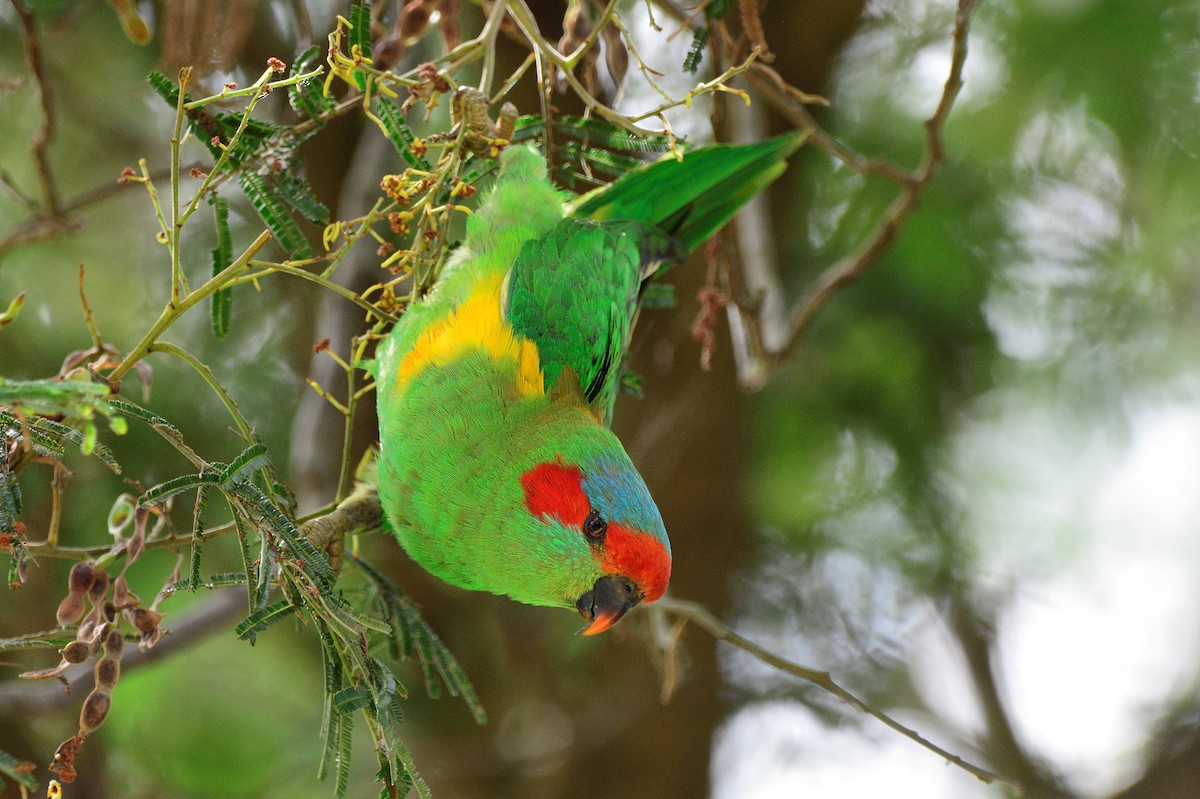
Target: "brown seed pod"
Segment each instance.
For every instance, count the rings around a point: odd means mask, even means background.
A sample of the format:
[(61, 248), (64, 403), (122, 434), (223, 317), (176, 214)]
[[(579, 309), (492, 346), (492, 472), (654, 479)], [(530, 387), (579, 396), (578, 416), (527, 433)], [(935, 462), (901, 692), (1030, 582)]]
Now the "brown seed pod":
[(96, 570), (92, 561), (82, 561), (75, 564), (72, 568), (69, 575), (69, 592), (83, 594), (90, 590), (96, 578)]
[(95, 577), (88, 592), (89, 597), (94, 605), (98, 605), (103, 601), (108, 592), (110, 582), (109, 575), (104, 571), (100, 569), (95, 569), (94, 572)]
[(91, 692), (85, 700), (80, 715), (80, 733), (90, 734), (103, 724), (111, 707), (111, 698), (107, 692), (97, 688)]
[(506, 102), (500, 108), (495, 125), (495, 137), (500, 139), (511, 140), (515, 132), (515, 122), (518, 116), (518, 111), (515, 105), (510, 102)]
[(56, 618), (58, 625), (63, 626), (78, 622), (86, 608), (83, 593), (71, 591), (62, 601), (56, 611)]
[(106, 622), (115, 622), (117, 611), (116, 606), (113, 602), (109, 601), (104, 603), (102, 614)]
[(88, 645), (81, 641), (76, 640), (70, 643), (60, 651), (62, 658), (69, 663), (76, 664), (84, 662), (88, 657), (90, 653)]
[(459, 45), (462, 39), (458, 20), (459, 0), (440, 0), (438, 28), (446, 51), (450, 51)]
[(438, 0), (412, 0), (402, 9), (398, 31), (399, 35), (403, 40), (407, 41), (424, 33), (428, 25), (430, 18)]
[(162, 613), (142, 608), (135, 608), (128, 612), (127, 616), (140, 633), (145, 634), (149, 633), (156, 629), (164, 617)]
[(107, 635), (104, 641), (104, 649), (107, 656), (115, 658), (120, 658), (124, 645), (124, 640), (120, 633), (119, 629), (114, 627)]
[(403, 39), (397, 34), (392, 34), (376, 40), (373, 46), (372, 59), (375, 67), (385, 70), (389, 69), (398, 62), (404, 51)]
[(614, 24), (608, 24), (602, 31), (605, 47), (606, 65), (617, 91), (619, 91), (625, 79), (629, 65), (629, 54), (619, 29)]
[(119, 661), (110, 656), (106, 656), (97, 661), (94, 670), (95, 681), (97, 688), (101, 689), (107, 692), (112, 690), (115, 686), (119, 678), (120, 672), (120, 666)]
[(90, 616), (83, 621), (77, 631), (76, 637), (79, 642), (90, 643), (96, 628), (96, 620)]

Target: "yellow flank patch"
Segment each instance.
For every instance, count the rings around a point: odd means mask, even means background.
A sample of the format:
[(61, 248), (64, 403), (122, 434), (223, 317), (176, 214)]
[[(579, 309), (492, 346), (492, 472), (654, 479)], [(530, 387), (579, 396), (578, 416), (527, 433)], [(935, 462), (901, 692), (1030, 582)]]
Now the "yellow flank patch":
[(480, 283), (465, 301), (446, 317), (430, 326), (417, 340), (411, 351), (403, 359), (398, 370), (397, 387), (402, 386), (427, 366), (450, 363), (469, 350), (477, 348), (486, 351), (493, 361), (511, 360), (516, 366), (518, 391), (527, 396), (544, 394), (543, 377), (536, 345), (528, 339), (516, 335), (508, 323), (501, 317), (500, 294), (503, 275), (497, 275)]

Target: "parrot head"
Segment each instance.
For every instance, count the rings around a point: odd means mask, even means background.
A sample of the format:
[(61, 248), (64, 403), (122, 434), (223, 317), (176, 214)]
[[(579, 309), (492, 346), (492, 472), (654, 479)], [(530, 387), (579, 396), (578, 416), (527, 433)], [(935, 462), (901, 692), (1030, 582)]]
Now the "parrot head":
[(608, 429), (592, 423), (578, 426), (568, 433), (549, 436), (538, 449), (537, 456), (521, 465), (518, 478), (522, 506), (515, 521), (522, 529), (517, 538), (530, 544), (522, 555), (536, 565), (539, 574), (523, 588), (543, 593), (535, 603), (575, 606), (588, 623), (579, 634), (593, 635), (607, 630), (639, 602), (654, 602), (665, 593), (671, 570), (670, 545), (660, 514), (643, 480), (615, 436)]

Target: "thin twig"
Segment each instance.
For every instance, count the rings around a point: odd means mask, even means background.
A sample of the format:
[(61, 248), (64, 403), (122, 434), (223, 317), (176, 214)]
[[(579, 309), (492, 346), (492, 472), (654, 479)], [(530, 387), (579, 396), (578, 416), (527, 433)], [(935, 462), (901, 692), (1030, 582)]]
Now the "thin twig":
[(962, 86), (962, 74), (966, 59), (970, 16), (979, 0), (959, 0), (956, 11), (952, 42), (951, 68), (936, 110), (925, 122), (927, 145), (922, 161), (913, 176), (887, 210), (874, 232), (856, 252), (827, 268), (808, 291), (793, 305), (788, 317), (788, 337), (784, 346), (772, 355), (779, 359), (785, 357), (793, 346), (805, 333), (817, 314), (840, 290), (854, 282), (877, 263), (895, 240), (902, 226), (914, 210), (945, 157), (943, 131), (946, 120)]
[(803, 666), (773, 653), (735, 632), (702, 606), (692, 602), (666, 597), (658, 601), (657, 605), (663, 610), (694, 622), (716, 638), (745, 651), (772, 667), (810, 683), (835, 696), (855, 709), (873, 717), (890, 728), (967, 772), (986, 784), (999, 783), (1021, 790), (1020, 784), (977, 766), (929, 741), (916, 731), (902, 724), (854, 695), (834, 681), (828, 672)]
[(32, 153), (37, 170), (44, 198), (46, 213), (57, 218), (61, 213), (58, 193), (51, 171), (46, 151), (55, 129), (49, 85), (46, 79), (33, 13), (24, 7), (20, 0), (10, 0), (23, 28), (26, 55), (39, 95), (42, 112), (42, 120), (31, 142)]

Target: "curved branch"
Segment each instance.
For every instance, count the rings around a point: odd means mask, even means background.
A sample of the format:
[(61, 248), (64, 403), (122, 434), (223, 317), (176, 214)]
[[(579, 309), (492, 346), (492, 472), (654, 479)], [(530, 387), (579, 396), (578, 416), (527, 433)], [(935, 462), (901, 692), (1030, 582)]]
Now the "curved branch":
[(793, 305), (788, 317), (788, 338), (784, 346), (774, 354), (776, 358), (783, 358), (808, 329), (817, 314), (838, 291), (854, 282), (877, 263), (896, 238), (902, 226), (914, 210), (945, 157), (943, 131), (945, 123), (963, 84), (962, 75), (966, 59), (970, 16), (979, 0), (958, 0), (952, 37), (951, 67), (936, 110), (925, 122), (927, 145), (921, 164), (885, 213), (881, 223), (858, 251), (827, 268), (812, 287)]
[(915, 730), (904, 725), (882, 711), (875, 708), (836, 683), (828, 672), (810, 668), (793, 662), (773, 653), (735, 632), (702, 606), (693, 602), (664, 597), (656, 603), (659, 608), (680, 618), (695, 622), (719, 641), (723, 641), (747, 652), (768, 665), (806, 681), (835, 696), (855, 709), (873, 717), (890, 728), (987, 784), (1000, 783), (1021, 791), (1022, 787), (1019, 783), (971, 763), (931, 742)]

